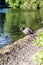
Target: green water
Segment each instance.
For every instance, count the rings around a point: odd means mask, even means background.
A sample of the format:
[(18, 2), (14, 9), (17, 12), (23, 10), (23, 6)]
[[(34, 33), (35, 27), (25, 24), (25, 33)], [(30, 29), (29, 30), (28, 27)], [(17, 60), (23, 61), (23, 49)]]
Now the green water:
[(38, 10), (34, 11), (24, 10), (20, 10), (8, 9), (6, 13), (0, 13), (0, 35), (4, 32), (5, 32), (9, 35), (10, 35), (12, 39), (10, 43), (14, 42), (19, 39), (24, 37), (26, 35), (24, 34), (19, 30), (24, 27), (29, 27), (33, 29), (35, 31), (42, 27), (43, 27), (43, 21), (42, 23), (43, 19), (43, 10), (40, 10), (36, 11)]

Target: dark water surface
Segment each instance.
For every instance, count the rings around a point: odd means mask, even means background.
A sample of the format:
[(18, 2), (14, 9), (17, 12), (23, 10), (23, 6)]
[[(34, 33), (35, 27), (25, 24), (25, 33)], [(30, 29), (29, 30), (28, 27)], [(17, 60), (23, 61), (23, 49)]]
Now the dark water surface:
[(12, 43), (21, 38), (25, 36), (20, 30), (21, 29), (24, 27), (29, 27), (33, 29), (35, 31), (42, 27), (43, 27), (43, 10), (38, 11), (40, 10), (36, 11), (22, 10), (6, 9), (0, 9), (0, 48), (4, 46)]

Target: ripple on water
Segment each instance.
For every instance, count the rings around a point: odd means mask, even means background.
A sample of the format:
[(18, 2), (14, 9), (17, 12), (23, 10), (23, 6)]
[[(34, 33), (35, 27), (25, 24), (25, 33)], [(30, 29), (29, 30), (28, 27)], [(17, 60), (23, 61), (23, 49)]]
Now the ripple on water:
[(5, 31), (2, 35), (1, 33), (0, 40), (0, 47), (3, 47), (5, 45), (10, 44), (11, 40), (11, 38)]

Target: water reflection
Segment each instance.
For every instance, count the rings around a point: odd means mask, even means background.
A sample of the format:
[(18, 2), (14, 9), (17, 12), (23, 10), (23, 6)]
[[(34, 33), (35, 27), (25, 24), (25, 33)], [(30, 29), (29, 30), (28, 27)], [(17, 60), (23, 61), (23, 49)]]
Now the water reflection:
[(9, 34), (4, 31), (4, 26), (6, 17), (5, 13), (0, 13), (0, 48), (7, 44), (9, 44), (11, 40), (11, 37), (8, 35)]
[(42, 19), (40, 14), (40, 10), (38, 10), (35, 14), (35, 20), (37, 23), (41, 23)]
[(4, 32), (4, 28), (5, 18), (5, 14), (4, 13), (0, 13), (0, 34)]
[[(2, 38), (3, 43), (2, 42), (2, 46), (4, 44), (7, 44), (8, 41), (8, 45), (10, 43), (12, 43), (21, 38), (25, 36), (25, 33), (24, 35), (20, 29), (22, 29), (24, 26), (25, 28), (29, 27), (33, 29), (35, 31), (42, 27), (43, 27), (43, 23), (41, 23), (43, 20), (43, 11), (39, 10), (41, 11), (37, 10), (39, 11), (26, 11), (22, 10), (24, 11), (20, 10), (9, 9), (8, 12), (4, 13), (0, 13), (0, 38)], [(5, 36), (3, 39), (4, 34)], [(6, 40), (7, 41), (5, 41), (5, 40)], [(0, 42), (0, 44), (1, 44), (1, 43)], [(3, 40), (4, 40), (4, 41), (3, 41)]]
[[(30, 25), (35, 31), (38, 30), (38, 29), (43, 27), (43, 24), (40, 23), (43, 21), (43, 17), (41, 17), (43, 13), (41, 14), (41, 11), (39, 10), (35, 12), (33, 16), (34, 16), (34, 18), (33, 17), (30, 17), (32, 19), (32, 23)], [(32, 19), (33, 18), (33, 19)]]

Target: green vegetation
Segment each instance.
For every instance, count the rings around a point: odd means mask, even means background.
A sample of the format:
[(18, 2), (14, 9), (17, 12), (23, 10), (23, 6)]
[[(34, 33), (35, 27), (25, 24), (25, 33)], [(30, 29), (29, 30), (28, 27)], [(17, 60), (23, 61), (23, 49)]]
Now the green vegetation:
[(42, 50), (38, 52), (33, 56), (33, 60), (35, 63), (36, 61), (38, 65), (43, 65), (43, 50)]
[(43, 0), (6, 0), (7, 3), (9, 3), (9, 6), (14, 8), (18, 8), (27, 9), (38, 9), (42, 7), (43, 7)]
[(37, 38), (34, 40), (35, 45), (39, 46), (43, 46), (43, 32), (41, 32), (38, 36), (39, 37), (35, 37)]
[[(33, 60), (39, 64), (37, 65), (43, 65), (43, 50), (42, 50), (38, 52), (33, 56)], [(41, 32), (37, 38), (36, 37), (36, 41), (35, 39), (34, 42), (37, 46), (43, 46), (43, 32)]]

